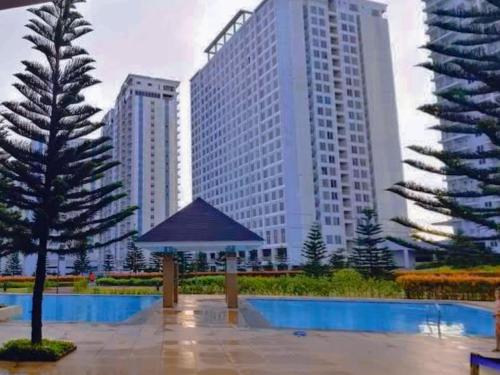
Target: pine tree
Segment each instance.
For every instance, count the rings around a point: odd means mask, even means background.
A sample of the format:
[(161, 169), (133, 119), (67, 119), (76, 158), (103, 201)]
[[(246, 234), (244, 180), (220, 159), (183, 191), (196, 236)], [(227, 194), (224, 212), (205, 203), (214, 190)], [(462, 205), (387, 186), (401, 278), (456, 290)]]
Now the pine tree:
[(329, 263), (330, 267), (334, 270), (338, 270), (343, 269), (348, 267), (348, 258), (345, 251), (343, 249), (332, 252)]
[(107, 251), (104, 257), (103, 266), (105, 272), (109, 272), (113, 271), (114, 267), (114, 258), (111, 252)]
[(219, 271), (225, 272), (226, 270), (226, 255), (224, 251), (219, 251), (216, 256), (215, 260), (215, 264), (218, 272)]
[(162, 272), (163, 268), (163, 253), (154, 252), (150, 254), (149, 263), (149, 270), (152, 272)]
[(194, 266), (194, 271), (197, 272), (206, 272), (208, 271), (208, 267), (207, 254), (203, 252), (198, 252), (196, 255)]
[(4, 273), (7, 275), (13, 276), (17, 276), (22, 275), (22, 268), (19, 255), (19, 252), (17, 252), (10, 254), (6, 259), (6, 263)]
[(491, 251), (471, 241), (459, 231), (453, 240), (448, 245), (444, 255), (444, 261), (446, 265), (458, 268), (468, 268), (493, 263), (493, 259), (494, 257)]
[[(430, 163), (418, 160), (406, 160), (405, 163), (420, 170), (450, 179), (462, 180), (466, 182), (447, 189), (438, 189), (419, 182), (399, 182), (389, 190), (427, 210), (475, 224), (482, 234), (467, 237), (467, 241), (483, 247), (490, 241), (500, 241), (499, 230), (500, 206), (485, 207), (477, 204), (478, 199), (485, 198), (493, 202), (498, 199), (500, 192), (500, 179), (498, 163), (500, 156), (500, 116), (498, 96), (500, 89), (500, 61), (497, 50), (500, 33), (500, 2), (496, 0), (485, 0), (483, 8), (476, 7), (473, 3), (453, 9), (436, 8), (430, 13), (435, 16), (428, 24), (435, 33), (452, 32), (457, 38), (450, 42), (446, 39), (428, 44), (424, 47), (438, 58), (433, 62), (423, 63), (423, 67), (433, 72), (439, 79), (448, 78), (456, 80), (454, 86), (436, 92), (437, 103), (420, 107), (422, 111), (435, 117), (440, 123), (431, 129), (442, 132), (444, 138), (460, 136), (465, 139), (475, 137), (488, 146), (470, 150), (447, 151), (418, 146), (409, 147), (414, 151), (427, 158), (434, 158), (438, 163)], [(418, 250), (450, 250), (456, 240), (462, 241), (465, 236), (447, 232), (401, 217), (393, 220), (415, 231), (414, 241), (390, 237), (391, 241)]]
[(311, 228), (308, 237), (303, 246), (302, 254), (306, 261), (303, 268), (306, 275), (316, 277), (325, 276), (329, 271), (329, 267), (325, 263), (325, 261), (328, 257), (327, 249), (322, 237), (321, 228), (319, 223), (314, 223)]
[(73, 265), (73, 273), (76, 275), (81, 275), (90, 272), (91, 268), (90, 259), (89, 259), (87, 251), (80, 251), (76, 256)]
[(349, 263), (357, 270), (367, 276), (382, 276), (394, 269), (394, 261), (392, 251), (383, 245), (385, 239), (382, 235), (382, 227), (377, 221), (377, 215), (374, 209), (365, 209), (359, 223), (356, 231), (357, 235), (357, 245), (353, 250)]
[(185, 274), (193, 272), (194, 267), (193, 262), (193, 257), (191, 253), (183, 252), (178, 252), (176, 255), (176, 261), (178, 262), (179, 268), (179, 274), (182, 278)]
[(133, 240), (128, 243), (128, 249), (125, 260), (125, 269), (134, 273), (137, 273), (145, 269), (146, 263), (144, 255), (142, 250), (136, 246)]
[[(0, 202), (9, 207), (14, 207), (27, 213), (22, 218), (14, 220), (1, 214), (0, 219), (7, 227), (0, 232), (0, 237), (7, 238), (26, 254), (37, 254), (37, 260), (33, 294), (31, 342), (38, 345), (42, 339), (42, 302), (46, 271), (45, 265), (48, 253), (77, 254), (84, 250), (78, 246), (61, 249), (61, 245), (68, 242), (77, 244), (84, 239), (99, 235), (133, 214), (135, 208), (129, 208), (110, 216), (98, 217), (100, 210), (125, 196), (118, 192), (122, 186), (120, 182), (95, 188), (93, 183), (101, 180), (104, 173), (118, 164), (111, 161), (108, 153), (111, 147), (107, 138), (101, 137), (90, 139), (83, 138), (101, 129), (104, 124), (91, 121), (100, 110), (85, 103), (83, 91), (99, 82), (90, 75), (94, 62), (84, 49), (74, 44), (77, 39), (92, 31), (89, 23), (76, 11), (76, 5), (85, 0), (53, 0), (37, 9), (29, 9), (33, 16), (26, 27), (33, 32), (25, 37), (44, 58), (42, 62), (22, 61), (26, 72), (15, 74), (19, 82), (14, 85), (24, 99), (19, 101), (3, 102), (4, 110), (1, 114), (7, 125), (0, 138), (0, 147), (10, 158), (0, 161), (0, 175), (7, 180), (7, 186), (0, 185)], [(128, 237), (128, 234), (105, 243), (94, 243), (91, 248), (100, 248)], [(2, 252), (13, 251), (8, 246), (3, 248)]]

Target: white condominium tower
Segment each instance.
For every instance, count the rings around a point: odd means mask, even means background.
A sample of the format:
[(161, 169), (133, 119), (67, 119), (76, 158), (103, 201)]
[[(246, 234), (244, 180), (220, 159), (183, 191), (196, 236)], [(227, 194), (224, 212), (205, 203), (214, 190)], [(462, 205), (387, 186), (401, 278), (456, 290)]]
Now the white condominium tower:
[[(124, 221), (102, 236), (101, 241), (105, 242), (115, 237), (119, 237), (132, 230), (136, 230), (141, 235), (163, 221), (177, 211), (178, 203), (178, 95), (177, 90), (179, 82), (170, 80), (134, 75), (129, 75), (124, 83), (116, 100), (115, 107), (107, 113), (104, 120), (105, 124), (103, 135), (112, 138), (112, 158), (122, 164), (107, 173), (104, 179), (104, 184), (121, 181), (128, 196), (107, 208), (107, 213), (117, 212), (129, 206), (140, 206), (134, 216)], [(129, 239), (110, 246), (100, 253), (103, 258), (108, 251), (113, 255), (116, 269), (122, 269)]]
[[(206, 50), (209, 61), (191, 80), (193, 196), (203, 198), (263, 237), (267, 242), (258, 257), (273, 262), (285, 254), (292, 265), (302, 263), (301, 248), (313, 221), (320, 222), (328, 250), (352, 249), (357, 221), (364, 208), (375, 207), (387, 234), (405, 235), (405, 231), (389, 221), (391, 217), (406, 215), (406, 203), (384, 190), (403, 178), (388, 25), (385, 15), (386, 6), (375, 2), (359, 0), (265, 0), (252, 12), (240, 11), (221, 32)], [(407, 251), (397, 261), (409, 265)]]
[[(457, 152), (472, 152), (492, 149), (494, 146), (486, 136), (481, 136), (462, 134), (441, 133), (441, 142), (445, 150)], [(479, 7), (487, 5), (486, 0), (424, 0), (426, 13), (429, 21), (436, 17), (429, 13), (437, 8), (444, 9), (462, 7), (469, 7), (476, 5)], [(457, 219), (453, 219), (451, 222), (455, 232), (462, 231), (464, 234), (474, 236), (483, 236), (488, 235), (488, 230), (473, 223), (468, 221)], [(446, 181), (449, 189), (452, 191), (456, 190), (460, 191), (471, 190), (475, 189), (477, 182), (464, 176), (449, 176)], [(434, 27), (429, 27), (427, 31), (430, 41), (443, 44), (448, 45), (459, 36), (455, 32), (438, 29)], [(442, 75), (435, 74), (434, 82), (436, 87), (436, 91), (448, 90), (458, 86), (462, 87), (467, 83), (462, 80)], [(498, 198), (490, 197), (463, 199), (464, 203), (486, 208), (493, 207), (498, 207), (499, 203)], [(494, 167), (492, 158), (491, 160), (478, 160), (472, 162), (477, 168)], [(436, 62), (444, 62), (450, 58), (436, 54), (431, 54), (431, 58)], [(484, 244), (498, 252), (500, 248), (498, 241), (490, 241)]]

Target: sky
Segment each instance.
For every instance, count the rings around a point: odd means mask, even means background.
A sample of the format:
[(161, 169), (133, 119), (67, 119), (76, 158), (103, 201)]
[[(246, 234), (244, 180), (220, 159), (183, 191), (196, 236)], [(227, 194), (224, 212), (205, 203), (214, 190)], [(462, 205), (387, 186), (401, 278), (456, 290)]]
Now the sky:
[[(94, 75), (104, 83), (86, 92), (87, 100), (105, 110), (111, 108), (122, 84), (128, 73), (142, 74), (181, 81), (180, 96), (181, 182), (181, 206), (191, 202), (189, 108), (189, 80), (207, 61), (204, 50), (239, 9), (253, 10), (262, 0), (89, 0), (79, 8), (85, 17), (92, 23), (95, 31), (79, 41), (97, 61)], [(423, 9), (423, 3), (419, 0), (379, 0), (388, 5), (387, 17), (390, 27), (400, 131), (404, 158), (416, 156), (405, 147), (414, 144), (438, 147), (438, 133), (426, 129), (434, 123), (433, 119), (417, 110), (420, 105), (433, 101), (431, 74), (416, 65), (427, 60), (427, 53), (418, 47), (426, 43)], [(15, 81), (13, 74), (21, 70), (20, 60), (36, 57), (35, 53), (31, 51), (29, 43), (21, 38), (28, 31), (24, 27), (30, 15), (22, 8), (0, 12), (0, 102), (17, 97), (12, 85)], [(405, 167), (405, 178), (415, 180), (424, 178), (438, 186), (442, 181)], [(410, 206), (410, 216), (421, 217), (421, 211)]]

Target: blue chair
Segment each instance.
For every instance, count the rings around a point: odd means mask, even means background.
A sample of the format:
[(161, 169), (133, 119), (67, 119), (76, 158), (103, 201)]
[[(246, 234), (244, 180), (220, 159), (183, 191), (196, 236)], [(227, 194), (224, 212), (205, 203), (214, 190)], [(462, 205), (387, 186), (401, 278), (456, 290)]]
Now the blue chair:
[(470, 359), (471, 375), (480, 375), (480, 368), (483, 367), (494, 370), (500, 373), (500, 358), (495, 358), (485, 357), (475, 353), (471, 353)]

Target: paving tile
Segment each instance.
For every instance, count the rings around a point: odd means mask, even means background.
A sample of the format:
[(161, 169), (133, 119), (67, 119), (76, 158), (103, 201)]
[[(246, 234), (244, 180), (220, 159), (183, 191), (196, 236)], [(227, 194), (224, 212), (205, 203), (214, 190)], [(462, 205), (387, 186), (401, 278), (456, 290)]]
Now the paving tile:
[[(44, 328), (46, 337), (70, 339), (78, 345), (77, 351), (56, 364), (14, 364), (0, 361), (0, 375), (143, 375), (275, 375), (279, 374), (294, 375), (453, 375), (468, 374), (468, 356), (471, 351), (489, 351), (494, 345), (493, 340), (474, 338), (439, 339), (425, 336), (372, 334), (341, 332), (310, 332), (306, 338), (296, 338), (290, 330), (255, 329), (245, 326), (245, 321), (239, 316), (237, 325), (225, 308), (223, 298), (198, 296), (182, 296), (180, 308), (185, 312), (163, 310), (158, 306), (145, 313), (140, 323), (123, 325), (83, 324), (45, 324)], [(0, 343), (14, 337), (29, 337), (29, 325), (19, 322), (0, 323)]]

